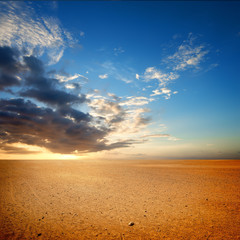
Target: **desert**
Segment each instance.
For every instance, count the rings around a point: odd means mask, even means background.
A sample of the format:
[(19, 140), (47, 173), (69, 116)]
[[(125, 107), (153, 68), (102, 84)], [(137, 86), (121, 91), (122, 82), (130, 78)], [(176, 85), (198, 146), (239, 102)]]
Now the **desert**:
[(33, 160), (25, 161), (21, 160), (9, 161), (0, 160), (0, 175), (1, 179), (0, 186), (0, 239), (137, 239), (240, 239), (240, 161), (236, 160), (118, 160), (71, 160), (41, 161)]

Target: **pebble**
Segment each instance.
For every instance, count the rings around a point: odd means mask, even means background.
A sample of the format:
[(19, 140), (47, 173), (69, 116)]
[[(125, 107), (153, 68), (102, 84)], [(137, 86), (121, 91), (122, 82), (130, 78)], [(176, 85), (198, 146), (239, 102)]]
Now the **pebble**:
[(134, 225), (134, 222), (128, 222), (130, 223), (127, 225), (132, 226)]

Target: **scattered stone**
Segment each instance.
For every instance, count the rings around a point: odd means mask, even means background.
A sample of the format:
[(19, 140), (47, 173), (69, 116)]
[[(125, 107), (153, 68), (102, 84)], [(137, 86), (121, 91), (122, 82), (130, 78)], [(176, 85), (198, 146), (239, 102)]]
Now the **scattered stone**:
[(208, 198), (206, 198), (206, 201), (208, 201)]
[(130, 223), (127, 225), (132, 226), (134, 225), (134, 222), (128, 222)]
[(188, 205), (185, 205), (185, 207), (188, 207)]
[(39, 233), (38, 236), (41, 236), (43, 234)]
[(44, 219), (44, 216), (41, 218)]

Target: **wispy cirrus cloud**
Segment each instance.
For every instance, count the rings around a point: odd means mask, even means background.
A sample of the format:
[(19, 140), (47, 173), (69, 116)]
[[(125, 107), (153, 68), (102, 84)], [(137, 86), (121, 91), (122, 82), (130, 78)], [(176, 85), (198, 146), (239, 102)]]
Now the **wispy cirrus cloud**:
[(166, 138), (170, 141), (178, 141), (182, 139), (180, 139), (175, 137), (170, 135), (171, 134), (150, 134), (148, 135), (144, 135), (140, 137), (143, 138)]
[(113, 49), (115, 57), (116, 56), (117, 56), (125, 52), (125, 50), (121, 47), (117, 47)]
[(159, 86), (166, 86), (171, 81), (179, 78), (179, 76), (178, 74), (173, 72), (169, 72), (165, 73), (159, 70), (158, 70), (154, 67), (150, 67), (146, 69), (144, 73), (144, 79), (147, 83), (148, 82), (155, 79), (159, 81)]
[[(158, 87), (152, 91), (151, 97), (162, 95), (165, 99), (169, 99), (172, 94), (178, 93), (178, 91), (173, 91), (168, 87), (170, 83), (180, 78), (181, 72), (186, 71), (190, 69), (200, 69), (201, 64), (205, 61), (206, 56), (209, 52), (205, 44), (196, 44), (195, 42), (197, 38), (191, 33), (189, 33), (187, 39), (182, 42), (177, 48), (174, 54), (168, 55), (162, 62), (167, 65), (166, 69), (162, 70), (155, 67), (150, 67), (146, 68), (144, 73), (141, 77), (145, 82), (149, 82), (153, 80), (158, 80)], [(207, 69), (207, 70), (217, 66), (217, 64), (211, 64)], [(138, 77), (139, 80), (139, 74)], [(143, 89), (146, 90), (146, 88)]]
[(76, 73), (72, 75), (66, 73), (62, 74), (64, 73), (57, 73), (53, 74), (53, 77), (60, 81), (61, 82), (66, 82), (78, 79), (83, 79), (88, 80), (88, 78), (80, 74)]
[(157, 80), (158, 82), (158, 88), (152, 91), (153, 93), (149, 96), (153, 96), (162, 95), (165, 99), (169, 99), (172, 93), (172, 91), (165, 86), (169, 85), (173, 80), (175, 80), (179, 78), (179, 74), (175, 72), (164, 72), (155, 68), (156, 67), (150, 67), (146, 69), (144, 73), (143, 78), (145, 82), (149, 82), (153, 80)]
[(54, 64), (58, 62), (63, 55), (66, 46), (72, 45), (77, 42), (73, 37), (68, 31), (61, 27), (60, 21), (56, 18), (43, 16), (37, 16), (35, 11), (30, 4), (23, 2), (10, 1), (8, 2), (0, 2), (1, 11), (0, 16), (0, 46), (9, 46), (14, 47), (24, 52), (25, 55), (29, 55), (41, 56), (46, 49), (49, 59), (48, 65)]
[(121, 103), (118, 104), (121, 106), (142, 106), (148, 104), (148, 103), (153, 101), (155, 99), (151, 98), (144, 97), (142, 96), (138, 97), (130, 96), (129, 98), (128, 96), (126, 100), (121, 102)]
[(199, 69), (200, 65), (205, 59), (205, 57), (209, 52), (204, 44), (195, 44), (196, 37), (194, 37), (192, 33), (189, 33), (188, 38), (182, 42), (182, 44), (178, 47), (176, 52), (172, 55), (169, 56), (164, 60), (168, 63), (172, 64), (172, 67), (174, 71), (183, 71), (189, 69), (187, 68), (192, 68)]
[(134, 76), (135, 74), (133, 72), (126, 68), (122, 66), (115, 66), (117, 65), (110, 61), (107, 61), (103, 63), (102, 62), (101, 66), (106, 72), (107, 70), (107, 76), (110, 76), (116, 79), (124, 82), (128, 84), (133, 82)]

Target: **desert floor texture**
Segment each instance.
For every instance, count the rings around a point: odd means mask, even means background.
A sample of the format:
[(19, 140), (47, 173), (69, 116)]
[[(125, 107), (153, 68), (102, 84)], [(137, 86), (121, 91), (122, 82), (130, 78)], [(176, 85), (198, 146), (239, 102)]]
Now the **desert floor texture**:
[[(136, 161), (42, 161), (2, 161), (0, 163), (0, 239), (105, 239), (194, 239), (240, 239), (240, 160), (200, 160)], [(128, 226), (129, 222), (133, 222), (134, 226)]]

